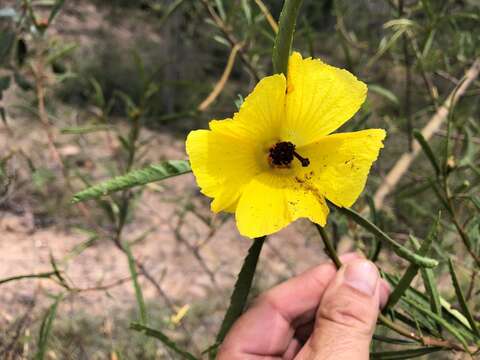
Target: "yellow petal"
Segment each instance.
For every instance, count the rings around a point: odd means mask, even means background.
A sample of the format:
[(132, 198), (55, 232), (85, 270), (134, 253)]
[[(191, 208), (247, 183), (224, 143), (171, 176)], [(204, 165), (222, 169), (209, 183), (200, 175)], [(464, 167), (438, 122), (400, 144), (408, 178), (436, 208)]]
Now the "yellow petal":
[(270, 146), (279, 139), (280, 127), (284, 117), (284, 110), (286, 81), (284, 75), (274, 75), (262, 79), (243, 103), (239, 112), (235, 114), (233, 119), (219, 120), (210, 121), (210, 130), (202, 130), (192, 131), (187, 138), (186, 146), (193, 172), (202, 192), (206, 195), (213, 198), (212, 211), (217, 212), (224, 210), (233, 212), (244, 185), (256, 175), (269, 168), (268, 159), (268, 151)]
[(356, 113), (365, 100), (367, 89), (366, 85), (349, 72), (326, 64), (317, 59), (302, 59), (301, 55), (295, 52), (291, 56), (289, 62), (286, 103), (286, 118), (282, 133), (282, 138), (292, 142), (298, 146), (306, 145), (336, 130)]
[[(186, 147), (192, 169), (202, 193), (215, 199), (212, 203), (212, 211), (217, 212), (226, 209), (236, 203), (244, 185), (250, 181), (253, 177), (261, 171), (256, 160), (258, 148), (255, 143), (245, 138), (230, 136), (226, 132), (203, 130), (191, 131), (187, 138)], [(233, 124), (233, 120), (226, 120), (223, 122)]]
[(329, 211), (324, 199), (316, 189), (290, 176), (279, 176), (269, 172), (265, 172), (258, 176), (245, 186), (243, 193), (239, 201), (236, 211), (237, 226), (241, 234), (250, 238), (254, 238), (273, 233), (285, 227), (290, 223), (300, 217), (306, 217), (321, 225), (325, 225), (327, 216)]
[(377, 158), (380, 150), (383, 146), (382, 142), (386, 135), (384, 129), (371, 129), (350, 133), (340, 133), (327, 136), (316, 142), (306, 146), (298, 148), (298, 153), (310, 160), (310, 166), (298, 170), (302, 173), (298, 177), (314, 184), (328, 200), (339, 206), (350, 207), (357, 199), (365, 186), (368, 174), (373, 163)]
[(252, 92), (245, 100), (240, 108), (239, 112), (234, 115), (234, 120), (241, 128), (245, 129), (251, 137), (262, 143), (277, 141), (280, 136), (280, 128), (284, 121), (285, 107), (286, 80), (284, 74), (276, 74), (262, 79), (256, 86)]

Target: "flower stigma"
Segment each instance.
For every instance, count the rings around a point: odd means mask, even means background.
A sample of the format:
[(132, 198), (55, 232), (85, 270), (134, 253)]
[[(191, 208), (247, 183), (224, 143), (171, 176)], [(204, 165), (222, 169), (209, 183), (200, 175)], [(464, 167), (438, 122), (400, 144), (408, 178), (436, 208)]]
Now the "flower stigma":
[(298, 159), (303, 167), (309, 166), (310, 162), (308, 158), (304, 158), (295, 151), (296, 146), (292, 142), (279, 142), (270, 148), (269, 153), (269, 158), (270, 162), (273, 166), (282, 167), (288, 167), (293, 160), (294, 157)]

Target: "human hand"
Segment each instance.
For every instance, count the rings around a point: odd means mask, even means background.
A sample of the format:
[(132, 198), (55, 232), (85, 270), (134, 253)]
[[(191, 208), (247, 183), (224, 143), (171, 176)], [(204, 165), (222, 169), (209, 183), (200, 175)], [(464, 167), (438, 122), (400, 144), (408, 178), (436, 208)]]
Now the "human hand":
[(309, 270), (263, 293), (245, 313), (237, 321), (227, 335), (218, 353), (217, 360), (271, 360), (275, 359), (316, 360), (367, 360), (369, 356), (369, 348), (379, 311), (386, 303), (390, 291), (387, 283), (381, 278), (375, 265), (356, 254), (351, 253), (340, 257), (344, 266), (337, 272), (333, 263), (325, 263)]

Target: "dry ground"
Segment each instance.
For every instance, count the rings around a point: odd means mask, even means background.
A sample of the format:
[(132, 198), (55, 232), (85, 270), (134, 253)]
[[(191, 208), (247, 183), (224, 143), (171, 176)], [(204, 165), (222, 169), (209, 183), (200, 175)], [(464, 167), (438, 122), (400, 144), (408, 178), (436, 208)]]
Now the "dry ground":
[[(161, 312), (162, 322), (175, 313), (175, 309), (185, 304), (192, 306), (184, 321), (188, 325), (191, 312), (199, 343), (205, 345), (210, 341), (225, 308), (234, 280), (251, 241), (238, 235), (232, 218), (216, 218), (211, 227), (204, 219), (209, 218), (208, 201), (199, 194), (192, 175), (188, 174), (146, 188), (138, 202), (134, 217), (127, 227), (124, 238), (131, 240), (141, 237), (133, 247), (134, 254), (161, 287), (161, 292), (142, 276), (140, 281), (147, 303), (165, 309)], [(82, 291), (70, 294), (60, 307), (59, 317), (73, 318), (78, 314), (88, 313), (91, 317), (108, 319), (136, 307), (132, 283), (125, 280), (130, 276), (126, 256), (116, 248), (111, 240), (102, 236), (76, 256), (73, 252), (88, 240), (88, 236), (77, 229), (79, 225), (88, 229), (88, 222), (74, 209), (59, 203), (58, 213), (49, 204), (50, 213), (45, 214), (45, 205), (52, 194), (31, 194), (31, 181), (23, 158), (16, 154), (8, 167), (15, 178), (0, 211), (0, 279), (19, 275), (34, 274), (51, 271), (50, 256), (58, 263), (70, 285)], [(324, 255), (319, 238), (310, 224), (301, 220), (270, 239), (262, 256), (257, 284), (262, 289), (324, 260)], [(6, 327), (12, 326), (26, 312), (38, 312), (45, 309), (52, 301), (48, 294), (56, 294), (64, 290), (49, 279), (25, 279), (0, 285), (0, 322)], [(18, 117), (14, 118), (15, 128), (0, 127), (0, 152), (4, 154), (12, 150), (28, 154), (35, 164), (42, 164), (56, 175), (47, 186), (49, 192), (61, 188), (63, 183), (61, 172), (49, 153), (43, 129), (36, 119)], [(117, 143), (107, 146), (102, 134), (85, 135), (81, 141), (72, 142), (72, 136), (56, 134), (56, 146), (67, 160), (87, 157), (95, 164), (108, 161), (110, 150), (119, 148)], [(144, 128), (141, 139), (151, 139), (147, 156), (149, 162), (155, 163), (164, 158), (175, 159), (185, 158), (182, 140), (167, 133), (154, 133)], [(87, 161), (87, 171), (103, 175), (104, 169)], [(88, 206), (95, 215), (94, 203)], [(90, 289), (107, 286), (106, 290)], [(125, 128), (125, 124), (119, 123), (119, 128)], [(166, 304), (174, 304), (174, 308), (169, 308)]]

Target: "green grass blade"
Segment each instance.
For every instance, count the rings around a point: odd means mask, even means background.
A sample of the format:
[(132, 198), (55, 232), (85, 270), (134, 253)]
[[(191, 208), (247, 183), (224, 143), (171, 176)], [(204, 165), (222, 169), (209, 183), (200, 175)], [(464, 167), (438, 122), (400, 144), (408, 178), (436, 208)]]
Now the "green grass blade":
[(45, 357), (51, 332), (54, 319), (55, 319), (58, 305), (63, 298), (63, 294), (56, 297), (54, 303), (50, 307), (43, 319), (40, 328), (38, 340), (37, 345), (37, 351), (35, 355), (35, 360), (43, 360)]
[(480, 339), (480, 333), (475, 320), (470, 311), (466, 300), (464, 296), (454, 268), (453, 263), (450, 258), (448, 262), (451, 276), (458, 302), (461, 308), (463, 313), (467, 319), (471, 327), (473, 333)]
[(350, 218), (363, 228), (371, 233), (380, 239), (390, 244), (397, 255), (421, 267), (425, 267), (430, 268), (434, 267), (438, 265), (438, 261), (434, 259), (426, 257), (421, 256), (413, 252), (402, 245), (398, 243), (381, 230), (375, 225), (355, 211), (351, 209), (338, 207), (334, 206), (337, 210)]
[(147, 313), (145, 304), (142, 290), (138, 282), (138, 277), (135, 260), (132, 253), (129, 245), (127, 241), (124, 241), (123, 247), (126, 253), (128, 260), (129, 269), (135, 293), (137, 304), (139, 311), (141, 324), (146, 326), (147, 322)]
[(159, 330), (154, 329), (138, 323), (130, 323), (130, 329), (141, 332), (150, 337), (155, 338), (162, 342), (165, 346), (179, 355), (184, 359), (191, 360), (199, 360), (195, 356), (190, 353), (179, 348), (179, 346), (165, 334)]
[(285, 0), (284, 5), (279, 18), (279, 30), (275, 39), (273, 50), (272, 58), (274, 73), (278, 74), (283, 73), (286, 77), (288, 70), (288, 63), (293, 41), (295, 26), (299, 11), (302, 4), (303, 0)]
[(119, 191), (161, 180), (191, 172), (191, 170), (189, 162), (185, 160), (171, 160), (155, 165), (151, 165), (141, 169), (132, 171), (124, 175), (112, 178), (99, 184), (95, 185), (75, 194), (72, 199), (72, 203), (76, 203), (90, 199), (94, 199)]

